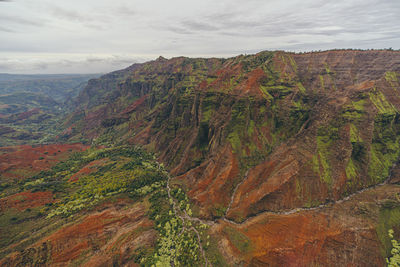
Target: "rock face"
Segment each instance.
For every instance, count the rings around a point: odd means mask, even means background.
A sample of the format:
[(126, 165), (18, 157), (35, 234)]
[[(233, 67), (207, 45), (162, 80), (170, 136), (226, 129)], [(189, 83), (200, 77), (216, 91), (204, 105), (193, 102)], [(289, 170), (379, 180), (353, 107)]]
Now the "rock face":
[(345, 50), (314, 53), (296, 54), (281, 52), (264, 52), (249, 56), (240, 56), (229, 59), (199, 59), (177, 58), (134, 65), (127, 69), (106, 75), (97, 80), (92, 80), (78, 99), (79, 107), (66, 122), (69, 130), (63, 138), (79, 138), (82, 134), (99, 142), (103, 140), (123, 140), (140, 144), (159, 154), (159, 159), (165, 163), (187, 189), (191, 198), (199, 206), (201, 216), (208, 218), (224, 216), (239, 221), (263, 211), (278, 211), (300, 207), (310, 207), (340, 199), (354, 192), (382, 182), (388, 177), (390, 168), (398, 158), (398, 146), (400, 97), (397, 92), (399, 88), (400, 53), (395, 51), (362, 51)]
[(215, 235), (219, 236), (219, 248), (226, 254), (231, 254), (231, 265), (270, 266), (385, 266), (385, 261), (382, 252), (382, 242), (388, 247), (383, 225), (390, 221), (390, 216), (398, 212), (398, 208), (390, 209), (388, 205), (400, 191), (398, 186), (386, 185), (354, 196), (347, 201), (312, 210), (301, 210), (288, 214), (263, 213), (263, 214), (248, 220), (244, 224), (236, 225), (223, 221), (212, 229)]
[[(88, 138), (94, 145), (108, 145), (125, 143), (138, 144), (157, 155), (170, 171), (172, 184), (183, 188), (193, 205), (194, 216), (210, 221), (210, 237), (215, 240), (206, 252), (216, 266), (230, 265), (247, 266), (383, 266), (390, 253), (391, 244), (386, 232), (391, 228), (400, 234), (400, 187), (396, 184), (400, 179), (397, 163), (400, 155), (400, 51), (367, 51), (341, 50), (299, 54), (280, 52), (262, 52), (255, 55), (221, 59), (162, 58), (105, 75), (90, 82), (75, 101), (76, 109), (64, 121), (65, 130), (59, 140), (75, 141)], [(3, 265), (18, 265), (27, 253), (36, 259), (51, 258), (55, 264), (64, 265), (79, 260), (78, 256), (87, 253), (91, 266), (112, 265), (112, 254), (119, 254), (119, 263), (129, 263), (124, 250), (142, 240), (150, 247), (154, 245), (156, 235), (150, 228), (121, 246), (119, 251), (112, 249), (117, 237), (110, 237), (107, 231), (111, 231), (113, 236), (121, 236), (125, 228), (132, 233), (140, 224), (151, 225), (151, 221), (143, 215), (145, 208), (137, 204), (143, 218), (127, 210), (119, 212), (110, 207), (87, 216), (80, 222), (64, 227), (31, 246), (31, 250), (13, 254), (2, 261)], [(94, 220), (125, 216), (133, 223), (125, 223), (124, 219), (89, 227)], [(79, 181), (79, 177), (91, 173), (92, 165), (88, 165), (70, 180)], [(96, 244), (92, 242), (91, 235), (97, 235)], [(80, 229), (89, 229), (82, 234)], [(214, 256), (216, 250), (221, 257)]]

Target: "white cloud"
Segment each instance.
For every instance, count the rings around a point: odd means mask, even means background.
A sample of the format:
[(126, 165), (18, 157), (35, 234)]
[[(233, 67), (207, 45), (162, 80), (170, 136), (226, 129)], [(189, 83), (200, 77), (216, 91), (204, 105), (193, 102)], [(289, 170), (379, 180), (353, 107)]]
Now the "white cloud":
[(63, 72), (91, 72), (106, 71), (125, 66), (127, 60), (142, 60), (163, 55), (167, 57), (176, 56), (231, 56), (244, 53), (251, 53), (267, 49), (286, 49), (295, 51), (338, 48), (400, 48), (400, 30), (398, 26), (400, 10), (400, 0), (291, 0), (287, 1), (273, 0), (264, 1), (258, 0), (241, 1), (237, 0), (205, 0), (201, 1), (187, 0), (84, 0), (57, 1), (53, 0), (20, 0), (11, 2), (0, 1), (0, 54), (5, 60), (0, 60), (0, 71), (56, 73)]

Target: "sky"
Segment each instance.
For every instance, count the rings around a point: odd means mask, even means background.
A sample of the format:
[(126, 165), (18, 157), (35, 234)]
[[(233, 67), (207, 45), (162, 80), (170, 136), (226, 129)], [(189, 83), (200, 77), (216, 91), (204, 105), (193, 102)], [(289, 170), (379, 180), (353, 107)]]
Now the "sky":
[(135, 63), (154, 59), (161, 55), (167, 58), (178, 56), (199, 57), (229, 57), (241, 54), (251, 54), (266, 50), (308, 51), (340, 48), (381, 49), (387, 48), (400, 49), (400, 0), (243, 0), (106, 0), (0, 0), (0, 73), (103, 73), (123, 68)]

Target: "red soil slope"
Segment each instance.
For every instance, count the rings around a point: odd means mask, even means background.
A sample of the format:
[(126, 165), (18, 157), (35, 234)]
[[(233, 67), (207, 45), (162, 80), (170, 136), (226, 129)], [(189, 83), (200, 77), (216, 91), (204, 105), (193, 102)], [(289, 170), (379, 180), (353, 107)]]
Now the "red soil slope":
[(110, 203), (99, 207), (97, 211), (92, 212), (82, 218), (82, 219), (64, 227), (30, 247), (22, 251), (13, 253), (4, 259), (0, 260), (0, 266), (18, 266), (21, 264), (29, 264), (30, 260), (37, 262), (51, 262), (51, 266), (69, 266), (72, 264), (80, 264), (84, 266), (111, 266), (115, 265), (134, 266), (138, 266), (131, 257), (133, 251), (139, 247), (149, 247), (155, 245), (156, 235), (156, 231), (152, 228), (153, 224), (146, 216), (146, 208), (141, 204), (133, 205), (121, 199), (118, 203)]
[(74, 144), (55, 144), (35, 146), (25, 145), (9, 147), (0, 147), (0, 176), (17, 179), (22, 179), (34, 174), (43, 170), (47, 170), (53, 166), (59, 161), (67, 158), (70, 153), (87, 150), (88, 146), (78, 143)]
[(28, 192), (23, 192), (7, 197), (0, 199), (0, 212), (10, 208), (15, 208), (22, 211), (28, 208), (32, 208), (42, 206), (48, 203), (52, 203), (54, 201), (52, 192), (47, 191), (45, 192), (34, 192), (34, 193), (27, 191)]

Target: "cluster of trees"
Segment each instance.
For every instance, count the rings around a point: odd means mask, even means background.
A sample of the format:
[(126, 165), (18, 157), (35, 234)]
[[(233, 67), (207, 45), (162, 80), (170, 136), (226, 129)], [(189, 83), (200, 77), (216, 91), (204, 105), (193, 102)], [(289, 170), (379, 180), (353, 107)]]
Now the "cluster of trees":
[(182, 189), (175, 189), (171, 190), (171, 198), (168, 197), (167, 188), (161, 188), (151, 194), (149, 199), (151, 204), (151, 217), (155, 222), (156, 228), (160, 234), (154, 254), (147, 258), (142, 258), (140, 262), (147, 266), (201, 266), (202, 260), (200, 246), (196, 231), (202, 236), (205, 236), (205, 230), (209, 227), (199, 223), (192, 223), (191, 221), (182, 219), (184, 217), (176, 214), (173, 207), (173, 203), (177, 200), (178, 213), (181, 214), (187, 213), (190, 217), (192, 212), (186, 195)]
[(389, 237), (391, 238), (391, 242), (393, 247), (391, 251), (392, 256), (386, 259), (387, 265), (388, 263), (388, 267), (396, 267), (400, 266), (400, 245), (398, 241), (394, 238), (394, 232), (391, 228), (388, 232)]
[[(134, 147), (116, 147), (105, 149), (91, 149), (85, 152), (73, 154), (67, 161), (59, 164), (50, 171), (42, 174), (52, 177), (63, 177), (60, 179), (66, 186), (68, 191), (48, 214), (48, 218), (59, 215), (67, 217), (76, 212), (83, 209), (94, 205), (107, 198), (120, 193), (129, 193), (132, 195), (145, 195), (155, 190), (165, 184), (166, 176), (164, 171), (154, 160), (154, 156), (149, 154), (138, 148)], [(106, 165), (97, 166), (97, 170), (90, 174), (80, 177), (77, 182), (67, 182), (70, 177), (84, 166), (91, 162), (100, 159), (105, 159), (107, 163)], [(44, 178), (39, 178), (25, 185), (27, 186), (42, 186), (46, 183)]]

